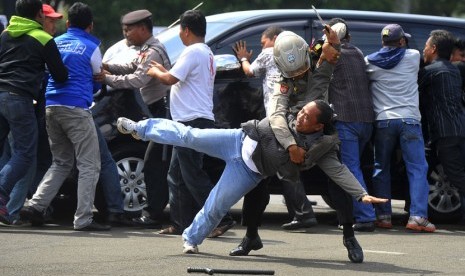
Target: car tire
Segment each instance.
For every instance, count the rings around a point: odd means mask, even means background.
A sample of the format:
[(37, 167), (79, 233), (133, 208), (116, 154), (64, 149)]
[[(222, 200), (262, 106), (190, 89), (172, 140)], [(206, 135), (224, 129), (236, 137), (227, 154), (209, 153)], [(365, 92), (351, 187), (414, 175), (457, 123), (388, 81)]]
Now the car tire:
[(430, 170), (428, 176), (429, 187), (428, 208), (429, 219), (435, 222), (453, 222), (460, 218), (460, 209), (461, 207), (460, 196), (456, 187), (452, 186), (449, 182), (443, 170), (443, 166), (440, 164), (435, 164)]
[(112, 152), (113, 159), (115, 160), (120, 178), (120, 182), (125, 211), (129, 216), (136, 217), (141, 215), (142, 211), (147, 205), (147, 196), (146, 187), (143, 170), (144, 164), (144, 157), (146, 148), (146, 144), (142, 143), (134, 143), (130, 144), (125, 144), (116, 148)]

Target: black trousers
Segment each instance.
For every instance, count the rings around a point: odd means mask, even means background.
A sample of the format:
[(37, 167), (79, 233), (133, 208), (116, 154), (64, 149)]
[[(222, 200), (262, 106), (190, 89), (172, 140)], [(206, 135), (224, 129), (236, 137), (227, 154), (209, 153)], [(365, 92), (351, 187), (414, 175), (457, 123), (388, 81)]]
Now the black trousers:
[[(262, 221), (262, 217), (270, 198), (267, 186), (267, 179), (258, 184), (255, 188), (245, 195), (242, 210), (242, 226), (261, 226)], [(328, 179), (328, 183), (319, 183), (314, 185), (326, 185), (327, 189), (328, 195), (333, 203), (338, 217), (339, 224), (346, 224), (348, 223), (353, 224), (353, 204), (352, 197), (339, 186)], [(303, 193), (295, 193), (306, 197), (305, 192)]]
[[(158, 144), (150, 141), (146, 150), (144, 158), (144, 178), (146, 185), (147, 197), (148, 205), (145, 209), (149, 214), (152, 219), (160, 220), (162, 218), (163, 212), (168, 202), (169, 194), (167, 180), (167, 173), (170, 161), (169, 154), (172, 148), (171, 146)], [(147, 106), (153, 118), (166, 118), (167, 112), (164, 99), (161, 99)]]
[(444, 137), (446, 138), (441, 138), (436, 141), (435, 144), (439, 160), (443, 167), (445, 173), (450, 183), (456, 187), (461, 195), (465, 197), (465, 137)]

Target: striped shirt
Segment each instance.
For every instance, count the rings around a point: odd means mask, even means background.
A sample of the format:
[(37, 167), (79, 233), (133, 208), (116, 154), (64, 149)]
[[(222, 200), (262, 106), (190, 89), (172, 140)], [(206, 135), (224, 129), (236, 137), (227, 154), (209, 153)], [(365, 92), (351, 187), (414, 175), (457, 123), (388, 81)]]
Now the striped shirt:
[(328, 90), (328, 98), (330, 103), (333, 104), (335, 112), (337, 115), (336, 120), (347, 122), (374, 122), (374, 116), (372, 95), (369, 89), (369, 82), (366, 70), (366, 65), (362, 52), (352, 44), (346, 42), (341, 45), (341, 56), (335, 67), (331, 81)]
[(450, 137), (465, 137), (465, 108), (461, 100), (462, 83), (459, 70), (451, 63), (447, 60), (443, 59), (437, 59), (422, 69), (419, 74), (419, 89), (425, 104), (424, 112), (427, 117), (431, 140), (434, 141), (439, 138)]

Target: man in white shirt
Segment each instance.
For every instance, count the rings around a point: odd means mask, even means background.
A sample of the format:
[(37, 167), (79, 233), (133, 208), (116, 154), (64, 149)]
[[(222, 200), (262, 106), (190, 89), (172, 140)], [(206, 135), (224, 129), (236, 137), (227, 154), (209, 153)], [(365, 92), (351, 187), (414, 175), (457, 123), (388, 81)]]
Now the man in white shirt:
[[(200, 11), (188, 10), (180, 18), (180, 38), (186, 47), (174, 66), (168, 71), (160, 64), (154, 61), (152, 63), (152, 68), (148, 70), (147, 74), (158, 79), (164, 84), (172, 85), (170, 95), (170, 112), (173, 120), (196, 128), (214, 128), (213, 99), (213, 89), (216, 70), (216, 66), (212, 50), (205, 44), (206, 24), (206, 19)], [(171, 195), (169, 200), (172, 225), (162, 230), (161, 234), (180, 234), (193, 220), (196, 213), (205, 202), (213, 186), (208, 175), (203, 169), (203, 154), (191, 149), (175, 146), (173, 149), (171, 162), (168, 174), (168, 183)], [(236, 224), (228, 214), (220, 225), (221, 229), (214, 236), (220, 235)]]

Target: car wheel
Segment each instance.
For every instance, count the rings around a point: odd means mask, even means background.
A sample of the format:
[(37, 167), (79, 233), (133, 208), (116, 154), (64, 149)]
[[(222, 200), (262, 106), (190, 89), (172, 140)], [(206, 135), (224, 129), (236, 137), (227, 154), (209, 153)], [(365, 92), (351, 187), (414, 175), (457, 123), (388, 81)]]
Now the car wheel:
[(124, 146), (113, 153), (113, 157), (116, 163), (120, 180), (121, 189), (124, 205), (124, 211), (133, 216), (138, 216), (142, 213), (143, 208), (147, 206), (147, 194), (143, 171), (144, 165), (144, 156), (146, 148), (144, 144), (137, 144), (129, 145), (125, 144)]
[(439, 164), (433, 167), (428, 177), (429, 185), (429, 194), (428, 198), (429, 212), (429, 216), (431, 220), (438, 221), (450, 221), (455, 220), (459, 216), (461, 204), (460, 200), (460, 196), (456, 187), (452, 186), (449, 182), (441, 164)]

